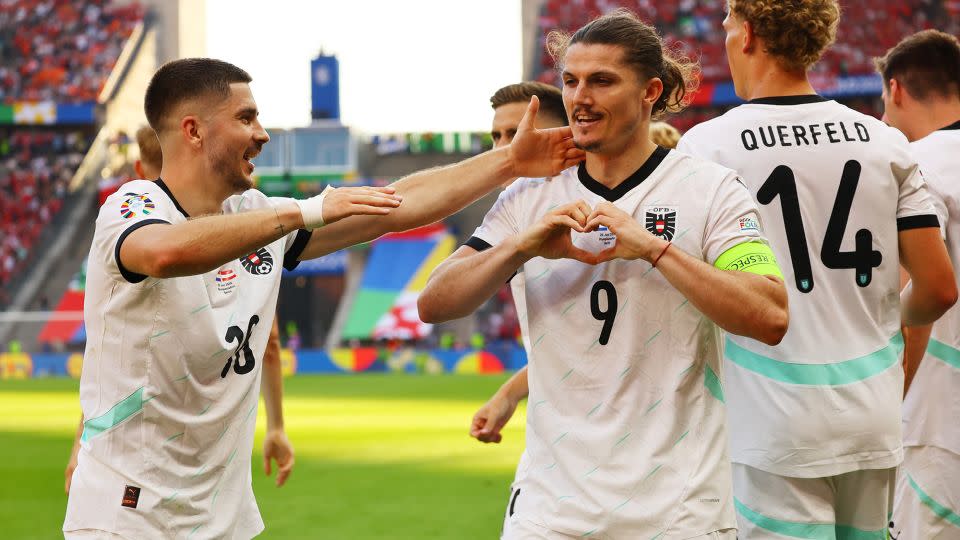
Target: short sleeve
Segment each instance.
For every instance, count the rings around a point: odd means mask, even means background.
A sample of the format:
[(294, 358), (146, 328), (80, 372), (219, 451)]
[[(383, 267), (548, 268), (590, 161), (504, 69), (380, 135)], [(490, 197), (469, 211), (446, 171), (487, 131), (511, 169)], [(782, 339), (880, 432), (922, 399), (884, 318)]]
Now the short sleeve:
[(709, 207), (705, 233), (703, 239), (703, 252), (704, 260), (713, 265), (722, 254), (732, 247), (747, 242), (767, 242), (763, 235), (762, 225), (757, 206), (743, 182), (732, 170), (727, 175), (720, 184)]
[(521, 215), (519, 211), (520, 197), (523, 192), (524, 180), (517, 180), (501, 193), (493, 206), (484, 217), (483, 221), (465, 244), (479, 251), (498, 245), (506, 239), (519, 233), (520, 229), (519, 219)]
[(930, 202), (938, 219), (942, 237), (946, 239), (946, 227), (949, 221), (949, 209), (950, 205), (948, 201), (949, 197), (941, 184), (940, 179), (930, 173), (924, 173), (924, 180), (927, 185)]
[(152, 181), (138, 180), (122, 185), (118, 191), (106, 199), (98, 214), (94, 244), (97, 249), (93, 256), (103, 257), (102, 263), (114, 277), (132, 283), (142, 282), (147, 276), (130, 271), (124, 267), (119, 257), (120, 249), (125, 239), (134, 231), (145, 226), (155, 224), (169, 224), (181, 218), (183, 211), (164, 191), (161, 186)]
[(940, 222), (930, 197), (929, 191), (916, 161), (910, 156), (905, 147), (891, 163), (891, 169), (898, 184), (899, 192), (896, 217), (898, 231), (928, 227), (940, 227)]

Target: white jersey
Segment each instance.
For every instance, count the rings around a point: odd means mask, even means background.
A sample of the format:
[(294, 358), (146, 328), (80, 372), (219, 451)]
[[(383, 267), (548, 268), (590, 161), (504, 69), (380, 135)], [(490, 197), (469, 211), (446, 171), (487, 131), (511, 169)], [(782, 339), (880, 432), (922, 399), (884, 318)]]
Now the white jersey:
[(778, 346), (771, 346), (733, 335), (726, 340), (726, 383), (730, 387), (731, 455), (733, 461), (786, 477), (827, 477), (856, 470), (895, 467), (902, 459), (900, 412), (903, 378), (901, 357), (898, 232), (908, 228), (936, 226), (937, 220), (904, 135), (877, 120), (815, 95), (757, 99), (690, 130), (681, 140), (679, 150), (737, 169), (757, 200), (771, 245), (785, 276), (789, 299), (790, 320), (787, 334)]
[[(594, 267), (575, 261), (534, 258), (523, 266), (530, 349), (526, 450), (518, 468), (510, 509), (536, 524), (564, 534), (608, 538), (687, 538), (735, 526), (720, 377), (721, 332), (645, 261), (614, 260)], [(589, 177), (584, 166), (570, 168), (552, 180), (520, 179), (504, 191), (467, 244), (479, 250), (498, 244), (533, 225), (552, 208), (582, 199), (592, 207), (607, 199), (686, 253), (712, 264), (725, 250), (747, 241), (762, 241), (754, 203), (734, 172), (711, 163), (659, 148), (640, 170), (612, 190)], [(595, 252), (612, 245), (616, 239), (607, 229), (587, 234), (574, 233), (575, 245)]]
[[(960, 455), (960, 427), (957, 423), (960, 412), (960, 308), (954, 306), (934, 324), (926, 353), (913, 380), (903, 408), (904, 444), (910, 446), (936, 446)], [(960, 270), (960, 166), (957, 154), (960, 150), (960, 121), (933, 133), (911, 144), (911, 149), (919, 163), (938, 214), (954, 269)]]
[[(243, 258), (201, 275), (163, 279), (141, 276), (123, 267), (118, 259), (121, 243), (135, 228), (154, 223), (183, 223), (188, 217), (161, 180), (127, 182), (103, 204), (98, 217), (87, 270), (85, 321), (88, 335), (80, 386), (80, 398), (85, 422), (77, 468), (73, 476), (63, 531), (90, 529), (106, 531), (130, 538), (252, 538), (264, 528), (252, 491), (250, 462), (260, 385), (261, 364), (275, 312), (282, 266), (293, 267), (310, 234), (297, 230)], [(270, 207), (277, 202), (252, 189), (223, 203), (224, 214)]]

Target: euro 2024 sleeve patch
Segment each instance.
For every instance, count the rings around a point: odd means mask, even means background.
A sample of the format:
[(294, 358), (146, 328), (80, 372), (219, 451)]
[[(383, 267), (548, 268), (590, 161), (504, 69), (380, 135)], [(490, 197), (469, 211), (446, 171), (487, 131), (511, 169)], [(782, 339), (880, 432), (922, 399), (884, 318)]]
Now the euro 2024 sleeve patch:
[(125, 196), (126, 198), (120, 207), (121, 216), (125, 219), (129, 219), (141, 215), (149, 215), (154, 211), (155, 205), (151, 199), (146, 196), (146, 194), (127, 193)]

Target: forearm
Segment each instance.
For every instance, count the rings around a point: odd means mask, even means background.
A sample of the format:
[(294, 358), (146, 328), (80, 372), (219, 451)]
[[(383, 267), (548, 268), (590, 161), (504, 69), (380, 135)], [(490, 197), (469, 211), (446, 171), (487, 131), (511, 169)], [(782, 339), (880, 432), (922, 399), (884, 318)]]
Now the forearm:
[(529, 390), (527, 372), (527, 366), (519, 370), (502, 385), (496, 392), (515, 405), (528, 396)]
[(922, 287), (916, 280), (912, 280), (901, 290), (901, 318), (903, 326), (921, 326), (931, 324), (941, 317), (953, 303), (943, 297), (942, 291), (937, 291)]
[(391, 184), (403, 199), (402, 204), (385, 216), (353, 216), (315, 231), (301, 259), (315, 258), (357, 244), (373, 240), (386, 233), (406, 230), (436, 222), (459, 211), (498, 187), (513, 178), (505, 149), (497, 149), (456, 164), (415, 173)]
[(674, 245), (670, 247), (658, 261), (656, 269), (703, 314), (728, 332), (752, 338), (770, 344), (777, 344), (782, 338), (787, 326), (787, 295), (783, 283), (778, 279), (746, 272), (721, 270), (689, 255)]
[(298, 205), (292, 203), (271, 209), (260, 210), (229, 215), (207, 216), (172, 225), (152, 225), (133, 232), (124, 242), (121, 249), (121, 261), (131, 271), (155, 277), (163, 278), (201, 274), (217, 268), (230, 261), (243, 257), (297, 229), (304, 226)]
[(261, 391), (264, 401), (266, 412), (268, 430), (284, 430), (284, 423), (282, 405), (283, 384), (278, 327), (275, 322), (263, 359), (263, 377), (261, 385)]
[(932, 325), (906, 327), (904, 335), (905, 340), (904, 357), (903, 361), (905, 377), (904, 386), (904, 394), (905, 396), (924, 356), (932, 329)]
[(475, 252), (467, 256), (454, 256), (437, 267), (429, 279), (426, 288), (419, 296), (418, 305), (420, 316), (424, 322), (437, 323), (459, 318), (469, 315), (497, 292), (529, 257), (520, 254), (517, 248), (517, 239), (510, 238), (498, 245), (482, 252)]

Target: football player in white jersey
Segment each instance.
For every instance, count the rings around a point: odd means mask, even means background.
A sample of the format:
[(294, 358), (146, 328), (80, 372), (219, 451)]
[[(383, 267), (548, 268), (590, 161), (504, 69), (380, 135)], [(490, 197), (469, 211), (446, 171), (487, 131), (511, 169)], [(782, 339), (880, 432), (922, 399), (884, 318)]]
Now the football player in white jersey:
[[(294, 450), (284, 429), (282, 401), (282, 391), (283, 387), (278, 324), (275, 319), (263, 358), (264, 371), (262, 388), (267, 414), (267, 427), (265, 436), (263, 453), (265, 473), (270, 476), (274, 460), (277, 465), (277, 474), (276, 483), (278, 487), (284, 485), (295, 463)], [(134, 168), (138, 178), (145, 179), (160, 178), (162, 155), (156, 133), (148, 126), (142, 126), (135, 134), (140, 156), (134, 163)], [(72, 475), (77, 465), (77, 458), (84, 426), (81, 418), (75, 436), (74, 442), (65, 472), (65, 493), (69, 494)]]
[(290, 268), (301, 260), (375, 238), (384, 233), (427, 224), (452, 213), (517, 175), (551, 175), (577, 162), (584, 153), (574, 148), (569, 130), (532, 130), (537, 103), (534, 98), (513, 144), (454, 165), (411, 175), (386, 188), (338, 188), (306, 200), (270, 198), (251, 188), (252, 159), (270, 139), (260, 124), (247, 73), (228, 63), (210, 59), (184, 59), (167, 63), (152, 77), (145, 99), (145, 112), (160, 141), (163, 157), (161, 178), (128, 182), (100, 208), (88, 266), (85, 317), (88, 336), (80, 387), (84, 429), (63, 527), (65, 537), (181, 538), (186, 536), (247, 539), (264, 529), (251, 488), (250, 461), (263, 355), (275, 312), (281, 265)]
[[(726, 339), (725, 381), (727, 385), (734, 484), (740, 539), (825, 538), (885, 538), (896, 467), (902, 459), (900, 408), (903, 380), (900, 325), (929, 324), (955, 302), (957, 293), (951, 269), (927, 192), (904, 136), (881, 122), (817, 95), (805, 75), (835, 37), (840, 9), (836, 0), (728, 0), (726, 49), (737, 94), (748, 102), (687, 132), (677, 149), (737, 169), (760, 204), (761, 217), (778, 260), (783, 266), (790, 298), (790, 330), (776, 347), (736, 335)], [(899, 295), (899, 263), (913, 276), (913, 285)]]
[(586, 161), (552, 179), (524, 178), (507, 187), (468, 243), (435, 270), (419, 300), (420, 316), (428, 322), (464, 317), (492, 295), (513, 273), (523, 266), (531, 353), (526, 444), (507, 505), (502, 538), (735, 538), (735, 527), (720, 370), (720, 328), (771, 343), (778, 342), (786, 330), (786, 292), (748, 192), (732, 170), (656, 146), (649, 138), (650, 118), (679, 107), (694, 78), (693, 66), (666, 54), (656, 31), (627, 11), (619, 10), (592, 21), (571, 36), (554, 34), (549, 42), (562, 70), (564, 101), (577, 145), (587, 151)]
[[(537, 128), (559, 127), (568, 125), (560, 89), (540, 82), (528, 81), (503, 87), (496, 91), (490, 99), (494, 112), (491, 129), (491, 135), (496, 149), (512, 143), (530, 98), (535, 95), (539, 98), (541, 108), (537, 118)], [(501, 430), (512, 416), (521, 400), (526, 398), (528, 393), (526, 366), (515, 373), (475, 414), (471, 422), (470, 435), (483, 443), (499, 443), (502, 439)], [(509, 283), (520, 323), (522, 342), (529, 359), (529, 339), (526, 321), (526, 306), (524, 300), (524, 277), (521, 271)]]
[[(912, 327), (905, 332), (906, 349), (904, 361), (907, 387), (903, 411), (904, 460), (898, 472), (891, 530), (893, 538), (960, 540), (960, 425), (956, 422), (960, 408), (960, 309), (953, 307), (931, 327)], [(921, 168), (940, 221), (942, 231), (954, 268), (960, 266), (960, 146), (960, 46), (956, 37), (936, 30), (925, 30), (904, 39), (875, 63), (884, 81), (883, 98), (886, 122), (903, 132), (911, 142), (911, 149)]]

